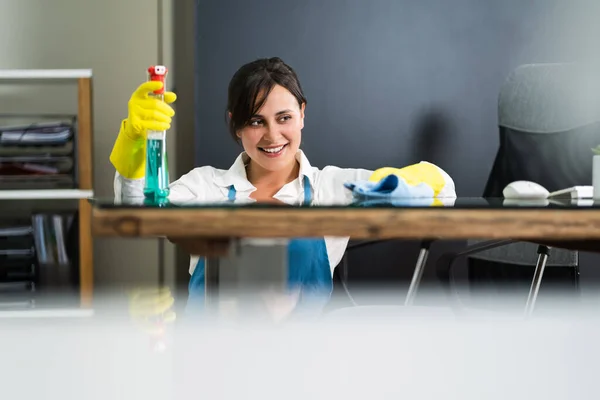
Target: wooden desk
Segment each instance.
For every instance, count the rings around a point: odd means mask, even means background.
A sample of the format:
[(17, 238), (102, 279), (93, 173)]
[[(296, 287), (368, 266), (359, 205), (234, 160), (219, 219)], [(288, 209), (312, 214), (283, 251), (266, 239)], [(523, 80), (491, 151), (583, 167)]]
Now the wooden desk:
[(479, 199), (468, 200), (453, 207), (379, 207), (375, 208), (357, 207), (287, 207), (275, 206), (239, 207), (229, 206), (173, 207), (160, 208), (150, 207), (94, 205), (92, 213), (92, 231), (95, 236), (108, 237), (137, 237), (141, 238), (167, 236), (203, 238), (207, 240), (238, 237), (277, 238), (335, 236), (348, 236), (354, 239), (415, 239), (428, 238), (451, 239), (502, 239), (547, 240), (551, 241), (600, 239), (600, 207), (499, 207)]
[[(212, 205), (199, 205), (180, 207), (171, 205), (162, 207), (118, 205), (98, 203), (92, 209), (92, 231), (95, 236), (146, 237), (168, 237), (193, 254), (207, 256), (206, 270), (207, 296), (217, 282), (221, 263), (219, 259), (226, 258), (239, 238), (290, 239), (300, 237), (340, 236), (355, 239), (505, 239), (522, 240), (558, 247), (596, 251), (600, 242), (600, 204), (581, 206), (570, 203), (556, 204), (546, 201), (542, 204), (506, 202), (501, 199), (457, 199), (452, 206), (423, 207), (398, 205), (369, 207), (359, 205), (298, 207), (267, 205), (255, 205), (235, 206), (230, 204)], [(412, 305), (428, 253), (427, 244), (419, 256), (405, 305)], [(287, 260), (279, 250), (278, 256), (265, 245), (259, 263), (261, 268), (266, 264), (287, 266)], [(545, 264), (545, 257), (538, 278), (532, 285), (529, 304), (534, 303)], [(237, 262), (243, 258), (236, 249)]]

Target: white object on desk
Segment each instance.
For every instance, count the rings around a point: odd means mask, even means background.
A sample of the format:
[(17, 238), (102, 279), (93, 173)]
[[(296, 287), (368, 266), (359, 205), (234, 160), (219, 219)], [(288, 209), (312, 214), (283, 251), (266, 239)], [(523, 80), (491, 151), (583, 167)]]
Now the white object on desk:
[(595, 199), (600, 199), (600, 155), (594, 155), (593, 158), (593, 166), (592, 177), (593, 197)]
[(589, 199), (593, 198), (594, 194), (594, 186), (575, 186), (572, 187), (556, 191), (549, 194), (549, 197), (554, 198), (559, 198), (582, 199)]
[(504, 198), (509, 199), (546, 199), (549, 195), (549, 191), (542, 186), (534, 182), (522, 180), (520, 181), (515, 181), (509, 184), (504, 188), (503, 193)]

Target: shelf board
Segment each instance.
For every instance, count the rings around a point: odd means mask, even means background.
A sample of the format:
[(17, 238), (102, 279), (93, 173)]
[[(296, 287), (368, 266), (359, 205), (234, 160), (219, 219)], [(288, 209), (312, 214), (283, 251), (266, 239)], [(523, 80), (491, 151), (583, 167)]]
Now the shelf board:
[(0, 69), (0, 80), (7, 79), (67, 79), (92, 78), (92, 69)]
[(64, 199), (84, 199), (93, 197), (93, 190), (65, 189), (57, 189), (55, 190), (0, 190), (0, 200), (35, 200)]
[(94, 310), (89, 308), (67, 308), (63, 309), (42, 309), (20, 310), (0, 310), (0, 319), (11, 318), (86, 318), (94, 316)]

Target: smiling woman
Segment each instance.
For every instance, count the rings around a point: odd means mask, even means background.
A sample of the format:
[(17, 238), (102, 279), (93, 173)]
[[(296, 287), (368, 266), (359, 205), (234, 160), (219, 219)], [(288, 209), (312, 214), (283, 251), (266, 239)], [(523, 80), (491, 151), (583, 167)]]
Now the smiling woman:
[(258, 200), (272, 198), (283, 185), (299, 176), (299, 162), (295, 159), (300, 146), (305, 114), (306, 100), (295, 71), (278, 58), (258, 60), (245, 65), (237, 71), (230, 83), (227, 108), (230, 132), (234, 138), (241, 143), (250, 160), (246, 168), (248, 179), (255, 185), (256, 190), (250, 197)]
[[(228, 90), (227, 114), (229, 129), (233, 138), (243, 146), (243, 150), (228, 170), (205, 166), (195, 168), (170, 185), (169, 201), (174, 202), (218, 202), (238, 200), (268, 202), (276, 201), (291, 204), (325, 204), (344, 203), (351, 200), (353, 194), (343, 186), (347, 182), (368, 180), (373, 171), (362, 169), (346, 169), (330, 166), (321, 169), (311, 166), (306, 156), (300, 148), (307, 102), (295, 71), (278, 57), (254, 61), (242, 66), (232, 77)], [(115, 196), (143, 197), (144, 175), (144, 138), (148, 129), (168, 129), (175, 111), (167, 104), (175, 102), (175, 93), (165, 92), (166, 104), (148, 97), (148, 93), (160, 88), (160, 82), (146, 82), (136, 90), (129, 101), (129, 115), (122, 123), (110, 160), (116, 169), (115, 184)], [(290, 240), (288, 247), (288, 272), (289, 300), (296, 304), (324, 305), (329, 299), (332, 288), (332, 272), (342, 258), (348, 242), (347, 236)], [(181, 247), (191, 252), (188, 306), (203, 305), (205, 260), (194, 256), (194, 244), (181, 243)]]

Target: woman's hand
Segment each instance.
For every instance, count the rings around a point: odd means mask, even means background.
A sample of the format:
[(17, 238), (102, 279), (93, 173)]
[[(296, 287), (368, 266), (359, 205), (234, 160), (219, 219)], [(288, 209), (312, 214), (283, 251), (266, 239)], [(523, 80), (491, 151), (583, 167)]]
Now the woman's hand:
[(175, 321), (176, 316), (173, 307), (175, 301), (168, 287), (161, 288), (137, 288), (129, 292), (129, 313), (134, 323), (144, 331), (153, 335), (163, 335), (166, 325), (170, 324)]
[(129, 136), (132, 140), (145, 139), (147, 130), (161, 131), (170, 129), (172, 118), (175, 114), (174, 109), (168, 105), (176, 101), (176, 95), (172, 92), (164, 92), (164, 102), (156, 98), (151, 97), (150, 93), (163, 87), (163, 83), (158, 81), (149, 81), (140, 85), (132, 95), (128, 103), (128, 116), (125, 122), (125, 134)]
[(140, 85), (132, 95), (128, 103), (128, 117), (122, 123), (110, 156), (111, 163), (122, 176), (128, 179), (141, 179), (145, 177), (145, 158), (146, 154), (145, 139), (148, 130), (166, 130), (170, 128), (172, 118), (176, 112), (168, 105), (176, 100), (176, 95), (172, 92), (164, 92), (164, 101), (151, 97), (150, 93), (161, 88), (164, 83), (156, 81), (149, 81)]

